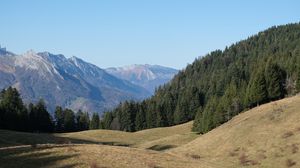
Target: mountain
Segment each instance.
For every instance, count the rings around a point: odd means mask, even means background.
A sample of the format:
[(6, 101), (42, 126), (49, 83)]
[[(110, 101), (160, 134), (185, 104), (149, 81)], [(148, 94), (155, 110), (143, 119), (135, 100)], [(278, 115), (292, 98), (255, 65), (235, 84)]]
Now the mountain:
[(157, 65), (147, 65), (149, 64), (143, 65), (135, 65), (137, 64), (129, 66), (114, 68), (109, 68), (105, 69), (108, 73), (122, 79), (129, 81), (134, 84), (142, 87), (146, 89), (151, 93), (154, 93), (155, 89), (155, 88), (168, 82), (174, 77), (174, 75), (178, 73), (178, 70), (171, 68), (161, 66)]
[[(169, 83), (158, 89), (152, 97), (142, 102), (125, 102), (112, 111), (113, 120), (107, 114), (109, 121), (119, 121), (119, 126), (114, 129), (129, 131), (136, 131), (144, 129), (158, 127), (174, 125), (187, 122), (191, 120), (195, 120), (193, 130), (201, 133), (205, 133), (228, 121), (236, 115), (246, 110), (268, 102), (284, 98), (295, 94), (300, 91), (300, 23), (275, 26), (243, 40), (231, 45), (223, 50), (216, 50), (202, 57), (197, 58), (194, 62), (178, 73)], [(112, 130), (112, 125), (108, 123), (106, 127)], [(123, 114), (125, 116), (133, 116), (130, 118), (122, 118)], [(107, 124), (106, 120), (102, 121)]]
[(36, 53), (33, 51), (29, 51), (21, 55), (16, 55), (1, 48), (0, 57), (0, 80), (2, 81), (0, 84), (0, 90), (9, 86), (16, 87), (20, 92), (22, 97), (26, 103), (31, 102), (37, 102), (40, 98), (44, 99), (50, 111), (54, 111), (56, 105), (76, 110), (80, 109), (91, 112), (102, 112), (105, 110), (111, 109), (122, 101), (130, 99), (139, 100), (151, 95), (146, 90), (127, 81), (119, 79), (107, 73), (102, 69), (92, 64), (86, 62), (76, 57), (73, 57), (68, 59), (62, 55), (57, 55), (46, 52)]

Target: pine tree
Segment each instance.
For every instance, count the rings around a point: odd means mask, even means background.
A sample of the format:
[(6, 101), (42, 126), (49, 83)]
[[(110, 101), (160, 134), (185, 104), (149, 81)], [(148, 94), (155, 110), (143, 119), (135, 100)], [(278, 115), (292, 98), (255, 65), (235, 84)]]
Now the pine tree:
[(146, 114), (146, 106), (145, 102), (142, 102), (141, 104), (137, 106), (137, 111), (135, 121), (135, 129), (136, 131), (145, 129), (146, 127), (147, 129)]
[(65, 129), (64, 124), (64, 120), (65, 116), (64, 111), (62, 108), (63, 107), (57, 106), (54, 114), (55, 124), (55, 128), (56, 132), (64, 132)]
[(89, 129), (89, 125), (90, 121), (89, 120), (89, 116), (87, 112), (82, 112), (80, 109), (76, 114), (76, 122), (77, 126), (76, 126), (78, 131), (88, 130)]
[(270, 61), (269, 61), (265, 71), (265, 75), (267, 87), (268, 97), (271, 100), (276, 100), (283, 97), (284, 95), (284, 88), (283, 84), (284, 78), (283, 73), (279, 66), (275, 64), (274, 64)]
[(193, 124), (193, 126), (192, 131), (197, 132), (201, 132), (202, 128), (201, 125), (202, 127), (202, 121), (201, 123), (202, 119), (202, 115), (203, 111), (202, 107), (199, 107), (196, 114)]
[(113, 116), (112, 113), (108, 112), (106, 112), (105, 114), (104, 112), (102, 123), (103, 121), (103, 127), (102, 125), (103, 129), (111, 129), (111, 124), (113, 120)]
[(64, 112), (64, 131), (69, 132), (75, 131), (76, 130), (75, 115), (73, 111), (69, 109), (65, 109)]
[(189, 109), (188, 105), (187, 98), (182, 95), (181, 98), (177, 104), (174, 114), (174, 123), (176, 124), (180, 124), (188, 121), (188, 115)]
[(146, 120), (147, 128), (152, 128), (156, 127), (156, 112), (155, 114), (156, 110), (155, 112), (156, 108), (156, 105), (154, 101), (152, 102), (148, 104), (147, 103), (146, 116)]
[(34, 107), (31, 112), (30, 116), (30, 120), (33, 121), (34, 124), (33, 131), (38, 132), (52, 132), (53, 130), (53, 123), (50, 115), (46, 109), (46, 107), (44, 101), (41, 99)]
[(98, 113), (93, 113), (92, 118), (90, 122), (90, 129), (99, 129), (99, 127), (100, 121)]
[(24, 105), (19, 93), (15, 88), (10, 87), (1, 92), (1, 103), (0, 105), (2, 109), (3, 122), (3, 126), (5, 129), (9, 129), (21, 131), (25, 131), (28, 124), (27, 111), (26, 107)]
[(262, 70), (261, 68), (258, 72), (253, 75), (250, 81), (250, 82), (247, 94), (248, 94), (248, 102), (250, 106), (258, 105), (267, 101), (268, 96), (266, 84), (265, 78)]

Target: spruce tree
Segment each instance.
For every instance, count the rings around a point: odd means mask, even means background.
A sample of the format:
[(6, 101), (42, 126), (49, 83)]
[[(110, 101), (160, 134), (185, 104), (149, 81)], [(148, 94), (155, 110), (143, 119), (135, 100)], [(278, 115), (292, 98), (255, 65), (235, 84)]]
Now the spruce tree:
[(76, 130), (75, 115), (73, 111), (69, 109), (65, 109), (64, 112), (64, 131), (69, 132), (74, 131)]
[(111, 129), (111, 124), (113, 120), (113, 116), (112, 113), (108, 112), (107, 112), (105, 113), (104, 113), (102, 122), (103, 124), (103, 129)]
[(267, 101), (268, 96), (266, 84), (265, 78), (262, 70), (261, 68), (258, 72), (253, 75), (250, 81), (248, 92), (248, 102), (250, 106), (253, 106), (261, 104)]
[(139, 107), (138, 105), (138, 108), (135, 121), (135, 129), (136, 131), (145, 129), (146, 127), (146, 123), (145, 108), (143, 104), (142, 103)]
[(65, 116), (64, 111), (62, 108), (63, 107), (57, 106), (55, 110), (54, 116), (55, 122), (55, 128), (56, 132), (64, 132), (65, 129), (64, 124), (64, 120)]
[(202, 121), (201, 123), (202, 119), (202, 115), (203, 111), (202, 107), (199, 107), (196, 114), (193, 124), (193, 126), (192, 131), (197, 132), (201, 132), (202, 128)]
[(1, 96), (1, 103), (0, 105), (2, 109), (3, 124), (3, 128), (21, 131), (25, 131), (27, 126), (28, 126), (27, 121), (28, 121), (27, 114), (27, 110), (25, 106), (24, 105), (19, 93), (15, 88), (10, 87), (5, 90), (2, 91)]
[(52, 132), (53, 130), (53, 123), (51, 117), (46, 108), (44, 101), (41, 98), (38, 103), (37, 103), (33, 109), (32, 113), (33, 113), (31, 120), (34, 120), (35, 125), (34, 126), (34, 131), (37, 132)]
[(267, 86), (268, 98), (271, 100), (276, 100), (283, 97), (284, 95), (284, 87), (283, 83), (284, 79), (283, 73), (281, 69), (278, 65), (274, 64), (270, 61), (269, 61), (265, 71), (265, 77)]
[(77, 126), (76, 126), (78, 131), (88, 130), (89, 128), (89, 122), (90, 124), (88, 112), (82, 112), (80, 109), (76, 114), (76, 122)]
[(98, 113), (93, 113), (92, 118), (90, 122), (90, 129), (99, 129), (99, 127), (100, 121)]

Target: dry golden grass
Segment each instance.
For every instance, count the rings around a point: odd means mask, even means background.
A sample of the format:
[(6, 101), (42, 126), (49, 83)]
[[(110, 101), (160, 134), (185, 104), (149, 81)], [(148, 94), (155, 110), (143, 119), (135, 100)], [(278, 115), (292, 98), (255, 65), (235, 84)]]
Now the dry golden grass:
[(198, 161), (187, 158), (178, 157), (174, 155), (150, 150), (146, 150), (134, 148), (90, 144), (80, 145), (71, 144), (67, 145), (38, 145), (33, 148), (29, 146), (24, 146), (11, 149), (0, 149), (0, 167), (20, 168), (19, 167), (25, 168), (42, 167), (82, 167), (105, 168), (179, 168), (190, 167), (188, 168), (207, 167), (211, 166), (203, 164), (201, 166)]
[(74, 140), (92, 142), (101, 144), (105, 144), (119, 146), (128, 146), (133, 147), (144, 148), (144, 149), (153, 147), (156, 145), (169, 147), (167, 149), (179, 146), (185, 144), (200, 136), (195, 133), (191, 132), (192, 122), (170, 127), (159, 128), (149, 129), (132, 133), (119, 131), (105, 130), (95, 130), (72, 133), (60, 134), (54, 134), (58, 137), (70, 138)]
[(189, 143), (180, 147), (170, 150), (169, 153), (178, 154), (183, 156), (198, 155), (200, 156), (201, 160), (211, 163), (219, 163), (223, 165), (223, 167), (238, 167), (242, 166), (255, 167), (300, 167), (300, 154), (299, 150), (300, 144), (300, 96), (296, 96), (294, 97), (288, 98), (257, 107), (241, 114), (235, 117), (230, 121)]

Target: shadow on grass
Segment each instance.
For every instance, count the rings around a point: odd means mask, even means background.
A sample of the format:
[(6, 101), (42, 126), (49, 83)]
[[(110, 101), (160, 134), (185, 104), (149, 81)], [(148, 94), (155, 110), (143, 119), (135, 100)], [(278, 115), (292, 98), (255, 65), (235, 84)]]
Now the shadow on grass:
[[(132, 145), (120, 142), (102, 141), (98, 141), (79, 139), (66, 137), (62, 137), (56, 134), (32, 133), (16, 132), (14, 131), (0, 130), (0, 168), (23, 168), (48, 167), (58, 167), (55, 163), (63, 163), (62, 161), (75, 157), (81, 154), (72, 148), (72, 146), (78, 144), (94, 144), (114, 146), (122, 146), (129, 147)], [(80, 165), (80, 161), (75, 164), (71, 163), (67, 165), (65, 163), (62, 167), (71, 168)], [(58, 151), (57, 148), (69, 146), (68, 147), (66, 152)]]
[(172, 145), (155, 145), (153, 146), (152, 146), (146, 149), (148, 149), (158, 151), (162, 151), (177, 147), (178, 146)]
[(4, 147), (18, 146), (23, 145), (31, 145), (33, 146), (37, 144), (96, 144), (114, 146), (120, 146), (129, 147), (132, 145), (127, 143), (108, 141), (98, 141), (79, 139), (66, 137), (62, 137), (56, 134), (38, 133), (31, 133), (19, 132), (3, 130), (0, 130), (0, 149)]
[(65, 147), (61, 145), (62, 146), (49, 146), (27, 147), (13, 148), (1, 149), (0, 154), (0, 168), (20, 168), (18, 167), (27, 168), (31, 168), (46, 167), (44, 166), (51, 167), (57, 167), (72, 168), (77, 166), (80, 164), (71, 163), (73, 164), (65, 164), (61, 166), (57, 166), (56, 164), (57, 162), (72, 158), (77, 156), (79, 154), (71, 154), (68, 152), (63, 153), (63, 152), (58, 153), (57, 150), (52, 148), (56, 148)]

